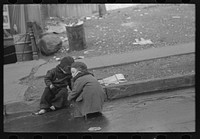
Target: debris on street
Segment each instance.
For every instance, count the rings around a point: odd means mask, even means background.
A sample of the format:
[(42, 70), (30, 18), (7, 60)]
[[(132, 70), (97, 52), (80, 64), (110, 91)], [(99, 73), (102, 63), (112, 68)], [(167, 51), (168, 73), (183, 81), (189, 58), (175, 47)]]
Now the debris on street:
[(61, 35), (60, 40), (61, 38), (62, 42), (64, 42), (68, 41), (68, 38), (66, 37), (62, 37)]
[(65, 25), (69, 27), (77, 26), (83, 24), (83, 21), (78, 20), (75, 22), (73, 22), (71, 23)]
[(72, 56), (74, 60), (80, 59), (84, 59), (84, 56)]
[(101, 130), (101, 127), (91, 127), (87, 130), (92, 131), (97, 131)]
[(136, 42), (132, 43), (135, 44), (144, 45), (149, 44), (153, 44), (153, 43), (150, 39), (146, 40), (143, 38), (142, 37), (140, 42), (139, 39), (135, 39)]
[(86, 20), (91, 20), (91, 17), (85, 17)]
[[(167, 5), (145, 8), (125, 8), (120, 10), (119, 12), (115, 11), (111, 11), (107, 18), (103, 18), (103, 20), (93, 20), (93, 18), (98, 19), (98, 16), (92, 16), (92, 19), (84, 22), (85, 35), (87, 42), (87, 46), (88, 50), (95, 50), (93, 51), (68, 51), (69, 47), (67, 39), (66, 29), (66, 25), (71, 23), (78, 22), (78, 19), (72, 18), (62, 17), (62, 19), (50, 17), (48, 25), (51, 30), (54, 26), (54, 30), (52, 32), (62, 32), (58, 30), (56, 31), (56, 26), (63, 25), (63, 32), (55, 35), (62, 40), (62, 47), (56, 54), (57, 56), (62, 57), (69, 55), (74, 56), (74, 59), (80, 59), (111, 54), (126, 53), (126, 52), (142, 50), (152, 48), (166, 47), (195, 41), (195, 6), (187, 5), (177, 6), (179, 5)], [(174, 58), (148, 61), (132, 64), (101, 69), (95, 71), (95, 75), (100, 79), (112, 76), (117, 73), (121, 73), (125, 76), (127, 81), (134, 81), (166, 77), (175, 75), (179, 73), (184, 74), (192, 72), (194, 65), (194, 55), (180, 57), (181, 59)], [(38, 90), (42, 90), (44, 86), (42, 78), (41, 81), (36, 80), (30, 81), (37, 84)], [(171, 66), (161, 69), (163, 63), (170, 63)], [(35, 95), (41, 95), (40, 91), (35, 91)], [(54, 55), (44, 58), (48, 59), (52, 59)], [(146, 15), (141, 17), (140, 14)], [(128, 16), (124, 16), (125, 12)], [(54, 57), (52, 61), (56, 61)], [(127, 17), (130, 20), (126, 20)], [(177, 7), (179, 8), (177, 12)]]
[(56, 58), (57, 62), (58, 61), (62, 60), (60, 58)]
[(172, 16), (172, 18), (180, 18), (180, 16)]
[(126, 82), (127, 81), (124, 76), (123, 74), (115, 74), (115, 75), (102, 79), (98, 80), (100, 84), (107, 86), (111, 84), (118, 84), (124, 82)]
[(51, 33), (47, 33), (49, 34), (44, 34), (41, 38), (38, 43), (38, 47), (39, 46), (42, 53), (42, 54), (47, 55), (45, 56), (51, 55), (57, 52), (61, 49), (62, 45), (62, 41), (61, 40), (58, 36), (58, 35)]
[(83, 54), (89, 54), (87, 53), (91, 52), (95, 50), (88, 50), (83, 52), (85, 53)]

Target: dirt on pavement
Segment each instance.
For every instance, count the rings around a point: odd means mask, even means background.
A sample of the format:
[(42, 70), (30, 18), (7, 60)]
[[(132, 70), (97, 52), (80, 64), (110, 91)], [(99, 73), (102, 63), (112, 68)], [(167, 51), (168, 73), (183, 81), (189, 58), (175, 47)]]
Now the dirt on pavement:
[[(96, 19), (86, 20), (84, 24), (87, 46), (87, 50), (94, 50), (84, 55), (85, 50), (68, 53), (65, 51), (55, 54), (56, 56), (61, 57), (68, 55), (72, 55), (88, 57), (117, 53), (122, 53), (126, 52), (158, 47), (162, 47), (195, 41), (195, 5), (179, 4), (169, 4), (165, 5), (142, 6), (140, 5), (117, 10), (109, 11), (108, 15), (101, 19)], [(154, 43), (152, 44), (143, 45), (133, 44), (137, 41), (134, 39), (142, 39), (140, 38), (149, 39)], [(62, 44), (66, 48), (68, 48), (67, 43)]]
[[(60, 51), (54, 55), (61, 58), (67, 55), (76, 56), (93, 57), (95, 56), (120, 53), (158, 47), (167, 47), (167, 46), (195, 41), (195, 5), (179, 4), (171, 4), (169, 5), (136, 6), (117, 10), (110, 11), (106, 16), (101, 19), (96, 19), (86, 20), (84, 24), (87, 44), (87, 49), (82, 51), (77, 51), (68, 53), (67, 51)], [(187, 54), (189, 55), (175, 56), (154, 60), (150, 60), (142, 62), (119, 66), (100, 69), (92, 71), (98, 79), (110, 76), (117, 73), (122, 73), (128, 81), (135, 81), (148, 79), (159, 78), (177, 75), (182, 75), (195, 72), (195, 54)], [(33, 73), (32, 76), (21, 81), (22, 84), (27, 84), (29, 87), (25, 94), (25, 100), (32, 101), (40, 98), (41, 95), (45, 86), (43, 78), (35, 78)], [(154, 43), (145, 45), (133, 44), (137, 41), (134, 39), (142, 39), (140, 38), (149, 39)], [(54, 60), (53, 55), (52, 56), (42, 58), (52, 63)], [(68, 42), (63, 43), (63, 48), (68, 48)], [(87, 53), (83, 52), (87, 50), (94, 50)], [(66, 33), (62, 33), (61, 36), (66, 36)]]

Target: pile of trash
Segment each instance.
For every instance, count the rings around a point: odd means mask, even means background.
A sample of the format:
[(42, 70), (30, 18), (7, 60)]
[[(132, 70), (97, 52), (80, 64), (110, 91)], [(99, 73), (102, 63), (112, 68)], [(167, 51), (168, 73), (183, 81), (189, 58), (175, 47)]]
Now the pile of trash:
[(66, 18), (65, 17), (64, 22), (66, 25), (67, 26), (72, 27), (73, 26), (77, 26), (83, 24), (83, 21), (81, 19), (73, 18)]
[(38, 43), (38, 47), (39, 47), (42, 54), (46, 56), (47, 56), (51, 55), (55, 53), (59, 50), (61, 49), (62, 45), (62, 40), (57, 35), (52, 33), (47, 33), (49, 34), (44, 34), (41, 38)]
[(51, 17), (45, 21), (45, 25), (55, 26), (59, 24), (61, 22), (62, 22), (60, 18), (56, 17)]
[(66, 32), (66, 26), (70, 27), (79, 25), (83, 24), (83, 21), (80, 19), (73, 17), (69, 18), (61, 17), (63, 18), (55, 17), (51, 17), (45, 21), (45, 32), (50, 33), (54, 32), (55, 33), (62, 33)]

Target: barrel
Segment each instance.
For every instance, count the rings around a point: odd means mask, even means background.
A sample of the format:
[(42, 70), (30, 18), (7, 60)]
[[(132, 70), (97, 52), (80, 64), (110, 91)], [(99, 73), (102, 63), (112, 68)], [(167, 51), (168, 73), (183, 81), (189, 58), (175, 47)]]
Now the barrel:
[(31, 41), (26, 41), (28, 42), (17, 42), (15, 43), (15, 47), (17, 59), (18, 62), (25, 61), (33, 60), (32, 50)]
[(85, 33), (84, 29), (83, 22), (79, 22), (79, 24), (72, 26), (66, 26), (66, 30), (69, 44), (69, 51), (78, 51), (82, 50), (86, 48), (86, 44)]
[(17, 61), (17, 59), (15, 51), (15, 47), (14, 43), (13, 38), (4, 38), (4, 64), (10, 64), (18, 62)]

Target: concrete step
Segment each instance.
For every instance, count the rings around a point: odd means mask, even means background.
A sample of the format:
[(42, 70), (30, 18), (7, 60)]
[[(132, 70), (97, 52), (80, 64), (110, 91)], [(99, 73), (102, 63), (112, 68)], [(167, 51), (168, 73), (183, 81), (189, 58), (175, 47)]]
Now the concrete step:
[(113, 85), (105, 86), (104, 89), (106, 93), (106, 97), (105, 95), (106, 100), (110, 100), (117, 99), (125, 97), (129, 97), (135, 95), (143, 93), (159, 91), (164, 90), (172, 89), (176, 89), (184, 87), (188, 87), (195, 86), (195, 74), (190, 74), (186, 75), (176, 76), (159, 79), (153, 79), (134, 82), (130, 82), (122, 83), (117, 85)]

